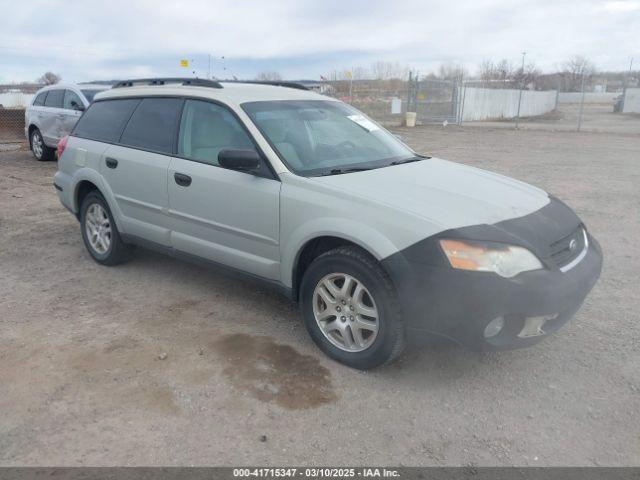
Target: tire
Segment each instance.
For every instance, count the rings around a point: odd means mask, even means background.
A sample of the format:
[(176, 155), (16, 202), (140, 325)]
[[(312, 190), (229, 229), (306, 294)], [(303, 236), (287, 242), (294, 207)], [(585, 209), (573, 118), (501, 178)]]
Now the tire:
[(49, 147), (45, 144), (41, 133), (37, 127), (31, 132), (30, 139), (30, 147), (35, 158), (39, 161), (49, 161), (55, 159), (55, 149)]
[(305, 325), (312, 339), (321, 350), (332, 359), (356, 369), (365, 370), (393, 362), (403, 351), (405, 346), (405, 334), (400, 306), (392, 281), (376, 260), (358, 247), (339, 247), (317, 257), (305, 271), (300, 288), (300, 305)]
[(123, 242), (121, 238), (108, 205), (103, 196), (98, 191), (93, 191), (86, 195), (81, 204), (80, 215), (81, 232), (85, 246), (94, 260), (103, 265), (112, 266), (123, 262), (129, 259), (131, 248)]

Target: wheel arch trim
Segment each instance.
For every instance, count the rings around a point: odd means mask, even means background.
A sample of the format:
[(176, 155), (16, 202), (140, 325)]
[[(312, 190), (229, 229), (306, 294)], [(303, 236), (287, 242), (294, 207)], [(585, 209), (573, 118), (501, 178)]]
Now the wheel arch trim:
[(286, 243), (281, 244), (281, 281), (286, 287), (295, 288), (296, 274), (301, 254), (310, 242), (325, 237), (332, 237), (346, 241), (358, 246), (380, 261), (399, 250), (388, 237), (366, 224), (345, 219), (335, 218), (320, 218), (309, 221), (300, 226), (289, 235)]
[(106, 201), (119, 232), (124, 233), (121, 220), (122, 214), (119, 208), (114, 195), (111, 189), (98, 172), (90, 168), (85, 167), (78, 170), (74, 173), (72, 183), (73, 185), (71, 203), (74, 212), (79, 216), (80, 212), (80, 205), (78, 201), (78, 196), (81, 185), (86, 182), (93, 184)]

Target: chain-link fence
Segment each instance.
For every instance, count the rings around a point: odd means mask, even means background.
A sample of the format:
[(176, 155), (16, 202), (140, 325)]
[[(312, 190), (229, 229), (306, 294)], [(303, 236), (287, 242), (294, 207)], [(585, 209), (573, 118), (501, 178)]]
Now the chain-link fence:
[(0, 143), (14, 143), (26, 141), (25, 136), (25, 112), (24, 108), (6, 108), (0, 107)]
[(415, 124), (422, 125), (433, 123), (515, 128), (523, 128), (572, 131), (624, 133), (640, 133), (640, 88), (627, 88), (620, 92), (561, 92), (557, 90), (539, 90), (521, 89), (513, 84), (491, 84), (475, 81), (442, 80), (428, 78), (417, 80), (350, 80), (322, 82), (320, 91), (351, 104), (379, 122), (389, 126), (399, 126), (407, 123), (407, 114), (415, 113)]
[[(399, 126), (407, 123), (407, 114), (412, 115), (416, 125), (424, 125), (432, 123), (515, 128), (524, 128), (572, 131), (625, 133), (640, 134), (640, 88), (629, 87), (619, 92), (560, 92), (556, 90), (535, 90), (521, 89), (505, 84), (490, 84), (474, 81), (441, 80), (431, 78), (410, 80), (357, 80), (327, 81), (318, 83), (316, 88), (321, 93), (335, 97), (351, 104), (382, 124), (389, 126)], [(0, 106), (0, 143), (25, 142), (24, 127), (24, 108), (33, 93), (11, 91), (13, 102)], [(23, 95), (22, 104), (15, 99), (16, 95)]]

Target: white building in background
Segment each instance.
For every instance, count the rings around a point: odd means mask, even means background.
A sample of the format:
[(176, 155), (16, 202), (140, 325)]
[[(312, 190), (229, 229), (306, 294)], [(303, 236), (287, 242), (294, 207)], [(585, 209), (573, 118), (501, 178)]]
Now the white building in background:
[(624, 96), (622, 113), (640, 113), (640, 88), (626, 88)]

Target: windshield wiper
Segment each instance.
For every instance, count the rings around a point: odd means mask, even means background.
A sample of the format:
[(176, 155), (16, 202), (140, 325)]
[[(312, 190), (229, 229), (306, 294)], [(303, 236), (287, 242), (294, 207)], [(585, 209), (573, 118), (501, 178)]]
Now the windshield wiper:
[(420, 155), (416, 155), (416, 156), (401, 160), (394, 161), (389, 164), (393, 166), (402, 164), (415, 162), (431, 158), (429, 157)]
[(355, 172), (371, 170), (375, 168), (376, 167), (354, 167), (350, 168), (344, 168), (346, 169), (337, 168), (331, 169), (328, 173), (324, 173), (320, 176), (336, 175)]

